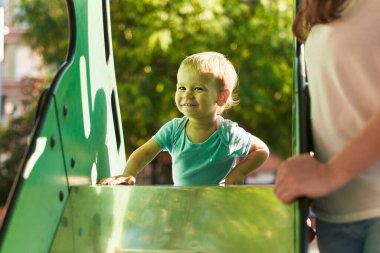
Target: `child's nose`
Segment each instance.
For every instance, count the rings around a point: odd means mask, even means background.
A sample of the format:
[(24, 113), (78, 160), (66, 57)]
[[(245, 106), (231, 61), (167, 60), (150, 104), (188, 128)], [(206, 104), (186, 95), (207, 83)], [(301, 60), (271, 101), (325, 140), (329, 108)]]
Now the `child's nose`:
[(186, 96), (184, 97), (193, 97), (193, 91), (191, 90), (187, 90), (184, 95)]

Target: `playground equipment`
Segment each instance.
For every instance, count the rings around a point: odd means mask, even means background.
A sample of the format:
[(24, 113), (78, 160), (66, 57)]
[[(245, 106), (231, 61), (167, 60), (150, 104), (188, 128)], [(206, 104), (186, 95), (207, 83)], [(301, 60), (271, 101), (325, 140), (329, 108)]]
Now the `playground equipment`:
[[(97, 179), (121, 173), (125, 165), (125, 154), (116, 84), (110, 29), (109, 0), (67, 0), (70, 33), (67, 59), (56, 75), (49, 88), (41, 95), (37, 118), (28, 149), (22, 162), (7, 205), (7, 210), (0, 232), (0, 253), (23, 252), (35, 253), (52, 252), (261, 252), (307, 252), (305, 222), (307, 210), (306, 200), (290, 205), (284, 205), (275, 197), (272, 186), (206, 187), (138, 186), (96, 186)], [(298, 59), (295, 64), (295, 69), (300, 68)], [(296, 83), (302, 79), (295, 75)], [(301, 119), (297, 115), (295, 125)]]

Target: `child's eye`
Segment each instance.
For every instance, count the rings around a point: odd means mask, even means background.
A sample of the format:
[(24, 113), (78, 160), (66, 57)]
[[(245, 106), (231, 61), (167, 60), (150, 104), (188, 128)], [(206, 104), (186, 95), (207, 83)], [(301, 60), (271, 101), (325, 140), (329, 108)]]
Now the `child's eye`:
[(196, 91), (200, 91), (205, 90), (201, 87), (195, 87), (194, 90)]
[(177, 90), (185, 90), (187, 89), (183, 86), (179, 86), (178, 85)]

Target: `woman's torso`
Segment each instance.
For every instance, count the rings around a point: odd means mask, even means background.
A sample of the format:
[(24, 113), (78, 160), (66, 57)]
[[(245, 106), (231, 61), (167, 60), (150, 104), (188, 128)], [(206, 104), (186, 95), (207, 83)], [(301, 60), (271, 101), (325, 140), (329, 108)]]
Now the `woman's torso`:
[[(360, 131), (369, 119), (380, 106), (380, 0), (355, 0), (350, 3), (340, 19), (325, 25), (317, 25), (313, 27), (305, 44), (305, 53), (311, 100), (312, 129), (316, 156), (322, 161), (326, 161), (342, 149), (344, 145)], [(351, 221), (380, 216), (380, 161), (340, 190), (329, 196), (314, 201), (314, 209), (319, 217), (326, 220), (339, 222)]]

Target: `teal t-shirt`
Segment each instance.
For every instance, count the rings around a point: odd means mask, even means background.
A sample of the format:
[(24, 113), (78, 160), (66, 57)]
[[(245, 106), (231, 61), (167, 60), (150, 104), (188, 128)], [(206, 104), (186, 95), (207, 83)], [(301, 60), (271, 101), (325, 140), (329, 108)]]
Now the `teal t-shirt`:
[(180, 118), (176, 118), (166, 123), (152, 138), (160, 145), (163, 151), (168, 151), (172, 157), (172, 173), (175, 186), (198, 185), (216, 185), (220, 184), (235, 165), (235, 158), (245, 156), (249, 153), (251, 145), (251, 134), (247, 132), (236, 123), (218, 116), (217, 121), (217, 129), (207, 140), (202, 143), (192, 143), (188, 138), (185, 131), (185, 126), (188, 120), (186, 116)]

